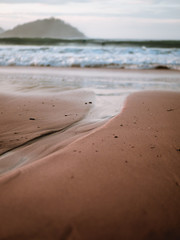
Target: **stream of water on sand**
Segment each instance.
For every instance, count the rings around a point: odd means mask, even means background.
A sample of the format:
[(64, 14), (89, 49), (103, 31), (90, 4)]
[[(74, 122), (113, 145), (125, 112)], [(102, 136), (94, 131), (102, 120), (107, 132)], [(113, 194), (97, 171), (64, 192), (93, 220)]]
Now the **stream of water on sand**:
[(162, 70), (134, 70), (100, 69), (90, 69), (68, 68), (39, 68), (31, 67), (27, 68), (21, 67), (0, 67), (0, 91), (4, 93), (9, 92), (20, 94), (50, 94), (59, 93), (67, 91), (72, 91), (72, 95), (74, 90), (83, 90), (95, 95), (95, 104), (94, 113), (90, 116), (98, 120), (111, 117), (119, 113), (125, 98), (131, 93), (139, 91), (159, 90), (160, 91), (180, 91), (180, 71)]

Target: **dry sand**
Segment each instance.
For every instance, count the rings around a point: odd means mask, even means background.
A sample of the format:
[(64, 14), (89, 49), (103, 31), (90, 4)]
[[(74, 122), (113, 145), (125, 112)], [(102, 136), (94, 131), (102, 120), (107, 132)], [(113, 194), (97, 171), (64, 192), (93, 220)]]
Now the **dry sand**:
[[(101, 127), (69, 144), (65, 147), (39, 160), (10, 172), (0, 178), (0, 239), (85, 239), (89, 240), (109, 239), (137, 240), (146, 239), (180, 239), (180, 136), (180, 93), (166, 92), (143, 92), (130, 95), (122, 113)], [(35, 121), (29, 120), (32, 124), (31, 129)]]

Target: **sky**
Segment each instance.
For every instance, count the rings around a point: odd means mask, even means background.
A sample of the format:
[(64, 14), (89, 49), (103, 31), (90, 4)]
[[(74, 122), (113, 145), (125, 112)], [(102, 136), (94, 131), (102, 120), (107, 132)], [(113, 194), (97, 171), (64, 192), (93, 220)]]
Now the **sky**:
[(97, 0), (23, 0), (0, 0), (0, 27), (6, 29), (11, 29), (17, 25), (35, 20), (53, 17), (61, 19), (70, 24), (76, 27), (88, 37), (93, 38), (133, 39), (171, 39), (180, 40), (180, 0)]

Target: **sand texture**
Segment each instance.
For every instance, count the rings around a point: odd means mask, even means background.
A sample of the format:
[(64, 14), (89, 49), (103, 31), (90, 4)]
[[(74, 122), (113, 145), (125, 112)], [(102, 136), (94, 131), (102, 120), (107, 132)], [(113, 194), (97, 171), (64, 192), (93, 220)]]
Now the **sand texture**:
[(64, 147), (68, 144), (96, 127), (101, 123), (90, 122), (85, 119), (87, 115), (93, 107), (94, 103), (94, 95), (89, 92), (77, 90), (67, 92), (43, 95), (39, 94), (34, 95), (16, 94), (1, 94), (0, 97), (0, 175), (19, 167), (39, 159), (52, 153)]
[[(104, 125), (77, 139), (65, 147), (39, 159), (39, 160), (16, 169), (4, 175), (0, 179), (0, 239), (61, 239), (106, 240), (121, 239), (125, 240), (158, 239), (180, 239), (180, 105), (180, 93), (170, 92), (143, 92), (130, 95), (121, 114), (114, 118)], [(33, 131), (34, 120), (28, 120), (32, 124), (28, 127)], [(51, 112), (52, 120), (56, 122), (56, 115)], [(7, 138), (14, 134), (13, 130), (8, 132)], [(36, 116), (29, 113), (28, 118)], [(8, 146), (3, 146), (5, 152)], [(12, 122), (15, 127), (16, 122)]]

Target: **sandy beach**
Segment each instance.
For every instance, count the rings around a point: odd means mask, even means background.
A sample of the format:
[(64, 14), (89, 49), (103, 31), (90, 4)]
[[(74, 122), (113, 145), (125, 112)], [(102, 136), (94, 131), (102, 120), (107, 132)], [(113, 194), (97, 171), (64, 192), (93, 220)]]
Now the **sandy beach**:
[[(180, 239), (180, 164), (179, 160), (180, 148), (180, 93), (163, 91), (145, 91), (132, 94), (128, 97), (120, 114), (98, 127), (96, 124), (72, 125), (82, 120), (93, 104), (93, 99), (82, 92), (80, 101), (79, 93), (69, 100), (68, 94), (60, 97), (55, 94), (53, 99), (32, 96), (14, 96), (2, 93), (0, 99), (1, 107), (0, 130), (1, 140), (1, 156), (0, 167), (4, 171), (0, 179), (0, 239), (85, 239), (89, 240), (102, 239), (122, 239), (126, 240), (147, 239)], [(64, 133), (62, 131), (70, 126), (69, 130)], [(16, 162), (14, 165), (13, 158)]]
[(131, 1), (115, 0), (87, 1), (27, 0), (0, 0), (0, 181), (0, 240), (180, 240), (180, 30), (180, 1)]

